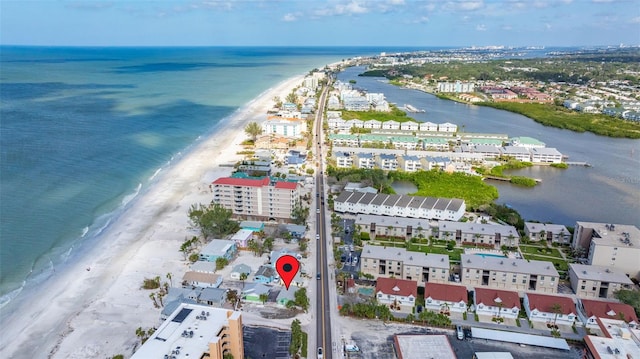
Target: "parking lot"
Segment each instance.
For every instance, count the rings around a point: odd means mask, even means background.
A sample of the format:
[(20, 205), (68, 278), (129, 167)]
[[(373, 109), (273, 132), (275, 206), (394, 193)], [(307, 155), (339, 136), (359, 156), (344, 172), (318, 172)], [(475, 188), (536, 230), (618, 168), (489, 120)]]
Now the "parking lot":
[(289, 359), (289, 347), (291, 340), (291, 332), (262, 327), (243, 326), (243, 331), (244, 353), (246, 358), (258, 359), (262, 358), (285, 359)]

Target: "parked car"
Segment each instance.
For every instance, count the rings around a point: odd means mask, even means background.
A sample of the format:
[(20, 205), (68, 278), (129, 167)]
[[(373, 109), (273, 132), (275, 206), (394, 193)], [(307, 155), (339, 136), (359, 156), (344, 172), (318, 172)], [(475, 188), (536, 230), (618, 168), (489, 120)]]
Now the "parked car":
[(358, 257), (356, 256), (354, 256), (353, 259), (353, 264), (354, 266), (357, 265), (358, 261)]
[(454, 281), (458, 283), (460, 282), (460, 276), (458, 274), (454, 274)]
[(464, 333), (461, 326), (459, 325), (456, 326), (456, 331), (457, 339), (459, 340), (463, 340), (464, 338)]

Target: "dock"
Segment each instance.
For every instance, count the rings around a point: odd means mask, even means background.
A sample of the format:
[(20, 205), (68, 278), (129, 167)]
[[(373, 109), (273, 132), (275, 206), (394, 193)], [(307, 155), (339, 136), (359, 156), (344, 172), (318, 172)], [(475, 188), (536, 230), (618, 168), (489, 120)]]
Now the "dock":
[(592, 167), (590, 166), (592, 165), (587, 162), (580, 162), (572, 161), (571, 161), (564, 162), (564, 163), (571, 166), (579, 166)]
[[(482, 178), (486, 179), (495, 180), (501, 181), (510, 182), (510, 178), (493, 176), (489, 175), (486, 175)], [(542, 181), (542, 179), (535, 178), (531, 178), (537, 183), (541, 183)]]

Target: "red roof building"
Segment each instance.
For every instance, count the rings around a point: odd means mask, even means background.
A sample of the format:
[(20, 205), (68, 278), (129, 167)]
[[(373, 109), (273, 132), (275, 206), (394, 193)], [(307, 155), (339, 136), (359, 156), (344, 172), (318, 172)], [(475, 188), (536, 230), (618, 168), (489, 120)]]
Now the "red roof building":
[(416, 281), (391, 278), (381, 278), (383, 277), (377, 279), (376, 288), (376, 298), (379, 303), (382, 304), (388, 305), (392, 311), (398, 311), (411, 313), (417, 297), (417, 283)]
[(500, 317), (518, 318), (517, 317), (521, 308), (520, 299), (517, 292), (507, 291), (485, 288), (480, 288), (476, 287), (474, 290), (474, 304), (478, 315), (482, 314)]
[(578, 315), (580, 319), (586, 326), (597, 327), (597, 319), (601, 318), (623, 320), (631, 327), (638, 328), (640, 323), (633, 307), (627, 304), (614, 302), (601, 301), (585, 299), (580, 299), (578, 305)]
[(465, 312), (467, 308), (468, 293), (466, 287), (458, 285), (443, 284), (430, 282), (425, 284), (425, 291), (424, 295), (425, 301), (425, 308), (429, 310), (443, 313), (458, 312)]
[(529, 293), (525, 293), (523, 303), (528, 316), (531, 321), (536, 321), (541, 322), (552, 323), (556, 325), (563, 324), (571, 326), (577, 318), (577, 312), (575, 304), (572, 298), (564, 296), (558, 296)]

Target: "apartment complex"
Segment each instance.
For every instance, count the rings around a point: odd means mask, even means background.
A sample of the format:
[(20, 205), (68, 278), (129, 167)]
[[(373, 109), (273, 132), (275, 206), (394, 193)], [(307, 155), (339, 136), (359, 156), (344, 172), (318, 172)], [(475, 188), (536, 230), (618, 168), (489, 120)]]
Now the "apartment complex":
[(508, 225), (491, 224), (487, 224), (463, 222), (438, 221), (438, 238), (446, 240), (454, 240), (459, 244), (484, 244), (493, 246), (498, 249), (503, 245), (510, 247), (514, 247), (518, 246), (520, 237), (516, 228)]
[(230, 354), (235, 358), (244, 358), (243, 334), (241, 313), (224, 309), (214, 308), (202, 305), (182, 303), (160, 326), (153, 334), (133, 355), (132, 359), (162, 358), (168, 357), (191, 358), (201, 358), (222, 359), (226, 354)]
[(492, 257), (476, 254), (463, 254), (461, 257), (461, 279), (463, 284), (469, 286), (486, 287), (497, 288), (514, 291), (530, 291), (544, 293), (556, 293), (559, 280), (559, 275), (552, 262), (507, 258)]
[(407, 280), (392, 278), (378, 278), (375, 291), (377, 300), (379, 304), (383, 304), (389, 307), (392, 312), (396, 312), (411, 313), (415, 305), (417, 297), (417, 282), (413, 280)]
[(269, 220), (290, 221), (292, 209), (300, 199), (302, 188), (297, 182), (273, 181), (268, 177), (258, 178), (247, 178), (223, 177), (215, 180), (211, 185), (213, 196), (213, 202), (232, 210), (234, 215), (247, 219), (256, 220)]
[(298, 118), (287, 118), (279, 116), (271, 116), (266, 120), (262, 124), (263, 133), (267, 135), (276, 135), (291, 138), (301, 138), (303, 133), (307, 131), (305, 120)]
[(365, 244), (361, 256), (361, 271), (365, 274), (369, 274), (376, 278), (397, 278), (417, 281), (419, 286), (424, 286), (426, 282), (445, 283), (449, 281), (449, 257), (446, 255), (434, 254), (430, 253), (410, 252), (403, 248), (376, 246)]
[(640, 258), (640, 229), (633, 225), (586, 222), (576, 222), (574, 234), (571, 247), (576, 248), (580, 247), (587, 250), (588, 258), (588, 264), (614, 268), (623, 272), (631, 277), (640, 278), (640, 266), (637, 259)]
[(530, 222), (525, 222), (524, 232), (526, 236), (528, 236), (531, 241), (545, 241), (552, 243), (568, 244), (571, 240), (571, 234), (567, 228), (563, 225), (555, 224), (549, 224)]
[[(405, 237), (406, 239), (417, 238), (428, 238), (432, 233), (429, 220), (423, 219), (372, 215), (360, 214), (356, 216), (355, 224), (362, 233), (368, 233), (372, 240), (379, 236), (396, 237)], [(368, 196), (374, 196), (369, 193)]]
[(585, 298), (615, 298), (614, 294), (616, 290), (625, 289), (629, 289), (633, 286), (633, 282), (622, 272), (613, 268), (601, 266), (577, 264), (569, 264), (569, 277), (573, 291), (578, 297)]
[(336, 212), (349, 213), (356, 213), (403, 217), (446, 220), (458, 221), (464, 214), (466, 207), (464, 200), (460, 199), (440, 198), (400, 195), (375, 194), (372, 196), (368, 196), (363, 193), (357, 192), (343, 191), (334, 201), (334, 209)]

